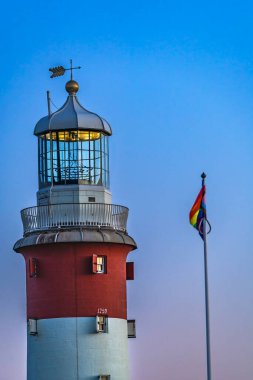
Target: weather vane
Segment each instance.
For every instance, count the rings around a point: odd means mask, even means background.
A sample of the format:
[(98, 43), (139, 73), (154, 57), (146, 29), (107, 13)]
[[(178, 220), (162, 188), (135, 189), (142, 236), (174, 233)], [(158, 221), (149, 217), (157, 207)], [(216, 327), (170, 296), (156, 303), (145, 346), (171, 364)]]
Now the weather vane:
[(72, 64), (72, 58), (70, 61), (70, 68), (64, 68), (63, 66), (59, 66), (51, 68), (49, 68), (49, 71), (53, 74), (49, 77), (52, 78), (53, 78), (61, 76), (65, 74), (65, 70), (66, 71), (70, 70), (71, 72), (71, 80), (73, 80), (73, 70), (76, 69), (80, 69), (81, 67), (82, 66), (73, 67)]

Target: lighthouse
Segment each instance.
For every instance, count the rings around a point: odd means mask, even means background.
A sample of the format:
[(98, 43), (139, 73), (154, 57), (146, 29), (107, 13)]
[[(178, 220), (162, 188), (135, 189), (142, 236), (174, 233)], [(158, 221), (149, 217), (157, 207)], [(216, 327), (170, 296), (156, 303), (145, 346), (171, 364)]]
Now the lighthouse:
[(134, 262), (127, 262), (127, 255), (137, 247), (135, 241), (127, 232), (128, 207), (113, 204), (110, 189), (109, 156), (109, 141), (112, 131), (109, 123), (95, 112), (91, 112), (82, 106), (77, 97), (79, 85), (72, 77), (71, 68), (71, 80), (66, 83), (67, 98), (62, 107), (52, 114), (50, 108), (50, 97), (48, 97), (48, 115), (40, 119), (35, 126), (34, 133), (38, 140), (38, 177), (37, 206), (22, 209), (21, 214), (24, 232), (23, 237), (15, 243), (14, 250), (24, 256), (26, 271), (27, 311), (27, 380), (129, 380), (128, 363), (128, 339), (135, 336), (135, 320), (127, 321), (127, 296), (126, 288), (127, 280), (134, 280)]

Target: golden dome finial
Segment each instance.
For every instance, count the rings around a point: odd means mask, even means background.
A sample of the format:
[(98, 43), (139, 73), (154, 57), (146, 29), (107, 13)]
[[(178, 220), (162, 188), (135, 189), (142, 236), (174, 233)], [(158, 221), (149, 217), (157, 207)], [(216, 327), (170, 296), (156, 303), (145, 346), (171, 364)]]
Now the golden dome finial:
[(79, 86), (77, 82), (71, 79), (71, 80), (66, 83), (65, 87), (66, 91), (70, 94), (68, 95), (74, 95), (78, 92), (79, 88)]

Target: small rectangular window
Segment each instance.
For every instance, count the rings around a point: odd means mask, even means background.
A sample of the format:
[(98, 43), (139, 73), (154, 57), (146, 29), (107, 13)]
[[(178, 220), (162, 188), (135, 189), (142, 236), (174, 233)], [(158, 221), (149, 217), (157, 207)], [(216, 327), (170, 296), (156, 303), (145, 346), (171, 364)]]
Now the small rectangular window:
[(96, 198), (94, 197), (88, 197), (88, 202), (94, 202), (92, 203), (96, 202)]
[(108, 318), (109, 317), (105, 316), (98, 315), (96, 318), (96, 325), (97, 323), (96, 329), (98, 333), (107, 333), (108, 331)]
[(35, 319), (29, 319), (28, 322), (28, 330), (30, 335), (36, 335), (38, 334), (37, 327), (37, 320)]
[(105, 273), (105, 257), (101, 256), (98, 256), (97, 259), (97, 273)]
[(134, 262), (127, 262), (126, 265), (126, 279), (129, 280), (134, 280)]
[(136, 325), (135, 320), (129, 320), (127, 321), (128, 331), (128, 338), (136, 338)]
[(38, 271), (38, 260), (35, 258), (29, 258), (29, 276), (32, 277), (38, 277), (39, 272)]
[(102, 256), (96, 255), (94, 254), (92, 258), (92, 272), (95, 273), (106, 273), (106, 256)]

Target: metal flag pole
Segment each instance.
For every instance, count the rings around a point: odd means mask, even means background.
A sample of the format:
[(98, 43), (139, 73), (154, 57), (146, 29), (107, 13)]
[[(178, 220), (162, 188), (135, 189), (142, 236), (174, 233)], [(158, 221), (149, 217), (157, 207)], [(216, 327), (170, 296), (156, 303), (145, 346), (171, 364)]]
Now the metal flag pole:
[[(203, 222), (203, 231), (204, 253), (204, 262), (205, 284), (205, 303), (206, 325), (206, 344), (207, 366), (207, 380), (211, 380), (211, 359), (210, 340), (210, 333), (209, 312), (209, 302), (208, 281), (208, 272), (207, 251), (207, 233), (206, 226), (207, 222), (206, 215), (204, 215)], [(201, 176), (202, 180), (202, 187), (203, 185), (204, 187), (205, 183), (206, 174), (204, 173), (203, 172)]]

